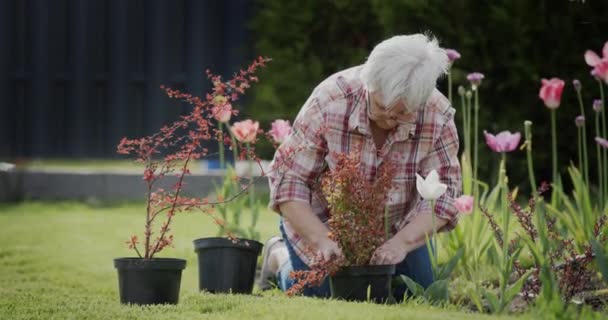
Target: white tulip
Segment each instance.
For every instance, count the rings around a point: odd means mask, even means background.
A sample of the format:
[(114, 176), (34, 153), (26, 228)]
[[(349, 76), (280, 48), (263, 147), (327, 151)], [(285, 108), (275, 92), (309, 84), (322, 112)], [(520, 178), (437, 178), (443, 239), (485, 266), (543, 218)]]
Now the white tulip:
[(436, 170), (433, 170), (427, 175), (426, 179), (422, 178), (419, 174), (416, 174), (417, 178), (416, 183), (417, 189), (420, 195), (426, 200), (434, 200), (438, 198), (445, 193), (447, 189), (447, 185), (440, 182), (439, 180), (439, 176)]
[(0, 172), (5, 172), (12, 171), (15, 167), (15, 165), (10, 163), (2, 162), (0, 162)]

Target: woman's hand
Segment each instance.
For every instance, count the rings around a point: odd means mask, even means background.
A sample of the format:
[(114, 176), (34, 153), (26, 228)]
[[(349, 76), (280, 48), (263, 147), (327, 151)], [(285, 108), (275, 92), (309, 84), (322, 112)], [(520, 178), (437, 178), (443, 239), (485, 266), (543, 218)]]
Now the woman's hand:
[(340, 260), (344, 258), (342, 252), (337, 243), (330, 239), (326, 237), (318, 242), (316, 246), (317, 247), (317, 251), (319, 258), (321, 258), (325, 261), (336, 260), (336, 259)]
[(395, 236), (376, 249), (370, 261), (371, 265), (390, 265), (397, 264), (404, 260), (407, 255), (408, 251), (407, 247), (400, 241)]

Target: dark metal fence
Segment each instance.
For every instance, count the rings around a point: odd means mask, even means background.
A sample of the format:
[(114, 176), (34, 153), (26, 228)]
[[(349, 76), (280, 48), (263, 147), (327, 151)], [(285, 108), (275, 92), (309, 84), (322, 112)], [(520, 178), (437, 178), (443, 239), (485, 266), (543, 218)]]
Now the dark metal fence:
[(122, 136), (136, 137), (156, 131), (162, 124), (175, 118), (187, 107), (165, 97), (158, 87), (163, 83), (195, 93), (205, 92), (209, 85), (203, 71), (207, 68), (221, 74), (230, 75), (251, 58), (247, 23), (251, 10), (251, 2), (245, 0), (0, 0), (0, 159), (8, 157), (86, 157), (105, 158), (114, 157), (116, 144)]

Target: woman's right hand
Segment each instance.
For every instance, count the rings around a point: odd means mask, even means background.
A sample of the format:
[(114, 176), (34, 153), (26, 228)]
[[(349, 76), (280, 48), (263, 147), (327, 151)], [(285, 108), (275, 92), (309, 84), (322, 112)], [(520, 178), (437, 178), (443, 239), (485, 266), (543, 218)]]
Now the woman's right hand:
[(330, 239), (326, 237), (317, 243), (317, 255), (325, 261), (329, 261), (338, 259), (340, 260), (344, 258), (343, 254), (337, 243)]

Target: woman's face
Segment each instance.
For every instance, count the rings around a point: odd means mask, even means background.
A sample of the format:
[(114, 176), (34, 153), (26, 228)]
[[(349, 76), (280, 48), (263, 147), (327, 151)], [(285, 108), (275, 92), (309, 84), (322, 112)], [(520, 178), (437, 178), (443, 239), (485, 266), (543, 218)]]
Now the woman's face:
[(395, 103), (389, 106), (384, 105), (381, 93), (378, 91), (373, 91), (370, 96), (370, 108), (368, 111), (368, 115), (370, 120), (374, 121), (377, 126), (383, 129), (388, 130), (392, 129), (401, 124), (409, 123), (416, 116), (415, 112), (409, 112), (403, 100), (399, 100)]

